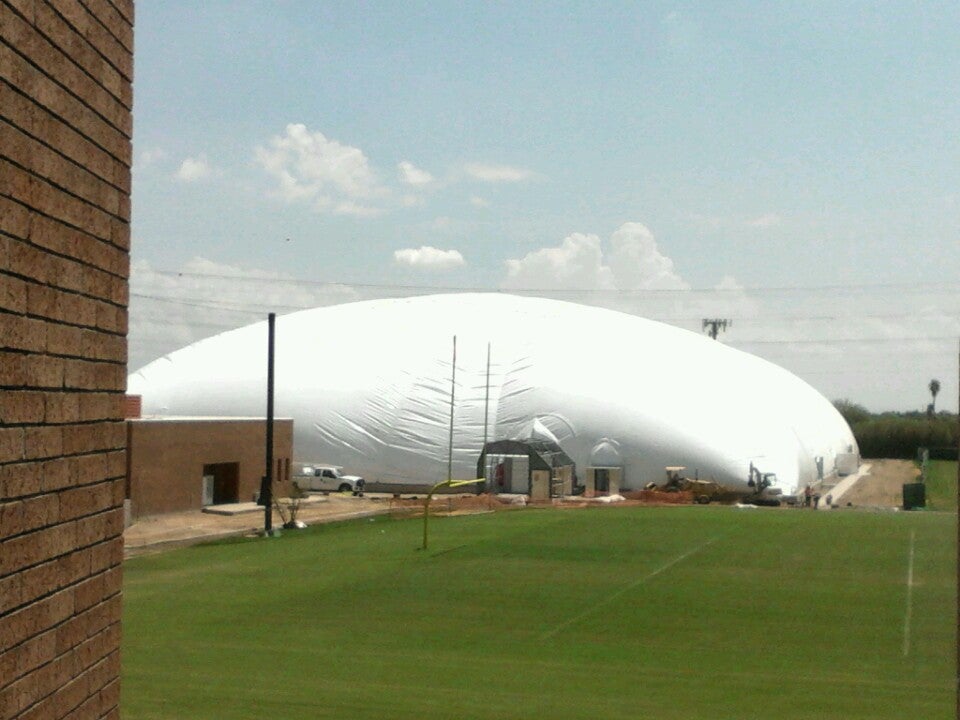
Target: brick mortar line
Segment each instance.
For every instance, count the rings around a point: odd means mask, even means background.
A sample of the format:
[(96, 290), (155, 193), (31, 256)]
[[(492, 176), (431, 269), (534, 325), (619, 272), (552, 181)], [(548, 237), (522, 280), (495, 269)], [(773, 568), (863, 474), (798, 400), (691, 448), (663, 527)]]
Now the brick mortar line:
[[(95, 325), (82, 325), (41, 315), (33, 315), (29, 313), (18, 313), (0, 308), (0, 313), (7, 315), (14, 315), (32, 320), (39, 320), (50, 323), (59, 327), (70, 327), (82, 330), (88, 330), (113, 337), (126, 338), (128, 333), (117, 330), (105, 330)], [(60, 353), (44, 352), (40, 353), (30, 350), (22, 350), (18, 348), (6, 348), (0, 347), (5, 352), (23, 352), (32, 355), (44, 355), (48, 357), (55, 357), (67, 360), (88, 360), (92, 362), (110, 362), (119, 364), (120, 360), (105, 360), (93, 358), (88, 355), (67, 355)], [(98, 298), (91, 298), (110, 305), (114, 304)], [(115, 305), (116, 307), (125, 309), (123, 305)], [(81, 296), (91, 300), (90, 296), (85, 295)], [(42, 287), (51, 287), (49, 284)]]
[(134, 25), (134, 18), (128, 15), (128, 13), (121, 9), (114, 0), (105, 0), (105, 2), (115, 9), (119, 16), (124, 19), (124, 20), (132, 29)]
[[(118, 480), (125, 480), (125, 475), (120, 475), (101, 479), (81, 484), (71, 485), (61, 490), (65, 491), (83, 488), (88, 488), (97, 485), (110, 482), (114, 482)], [(8, 502), (24, 501), (49, 495), (51, 491), (39, 491), (28, 495), (18, 496), (15, 498), (4, 498)], [(97, 452), (82, 453), (64, 456), (62, 457), (96, 456), (104, 454), (104, 451), (95, 451)], [(118, 505), (110, 507), (110, 509), (123, 507)], [(121, 449), (106, 451), (107, 452), (117, 452)], [(18, 535), (9, 537), (16, 537), (27, 533), (21, 533)], [(72, 520), (66, 522), (72, 522)]]
[[(0, 192), (0, 197), (12, 203), (18, 204), (28, 212), (90, 238), (104, 243), (119, 252), (129, 255), (129, 238), (127, 247), (116, 243), (107, 237), (97, 235), (73, 223), (65, 217), (54, 215), (37, 206), (29, 204), (24, 200), (9, 194)], [(68, 192), (64, 192), (55, 184), (35, 174), (25, 170), (6, 155), (0, 155), (0, 162), (7, 164), (15, 170), (28, 174), (48, 187), (52, 193), (68, 196), (71, 202), (79, 202), (101, 214), (107, 218), (107, 223), (116, 223), (130, 230), (130, 221), (114, 215), (94, 204), (75, 197)], [(57, 254), (43, 246), (29, 243), (47, 253)], [(111, 226), (108, 234), (112, 234), (115, 228)], [(22, 241), (24, 238), (14, 238)]]
[[(61, 392), (69, 394), (86, 394), (90, 393), (113, 394), (126, 394), (122, 390), (87, 388), (71, 388), (43, 386), (5, 385), (0, 385), (0, 390), (13, 392), (18, 391), (50, 393), (53, 392)], [(78, 422), (80, 421), (71, 423), (43, 423), (43, 425), (84, 424), (88, 421)], [(119, 418), (115, 420), (105, 420), (108, 422), (119, 422), (125, 420), (125, 418)], [(68, 359), (74, 360), (84, 358), (77, 358), (69, 357)], [(5, 424), (3, 427), (10, 426)], [(40, 426), (35, 423), (34, 426)]]
[[(22, 172), (46, 184), (60, 192), (87, 206), (91, 207), (102, 213), (108, 217), (126, 224), (130, 224), (130, 220), (114, 213), (102, 207), (96, 203), (77, 194), (71, 190), (44, 176), (22, 165), (13, 159), (8, 155), (5, 154), (1, 156), (5, 162)], [(121, 194), (126, 195), (125, 191), (117, 189)]]
[[(57, 715), (61, 718), (74, 717), (75, 712), (93, 697), (97, 695), (109, 684), (119, 681), (119, 676), (111, 680), (105, 686), (96, 688), (75, 705), (67, 709), (65, 714)], [(83, 668), (78, 676), (70, 680), (67, 685), (87, 673), (95, 669), (104, 663), (108, 662), (112, 655), (120, 652), (120, 648), (115, 646), (88, 666)], [(16, 717), (27, 716), (31, 711), (50, 699), (63, 689), (66, 685), (62, 685), (55, 688), (35, 701), (25, 708)], [(29, 673), (21, 676), (14, 681), (3, 686), (5, 688), (23, 680), (34, 672), (40, 671), (61, 659), (74, 650), (69, 648), (52, 659), (36, 667)], [(84, 643), (110, 630), (119, 623), (115, 621), (110, 623), (93, 635), (84, 639)]]
[[(80, 325), (73, 322), (57, 319), (45, 316), (26, 313), (20, 313), (2, 308), (0, 308), (0, 314), (13, 316), (46, 322), (59, 326), (68, 327), (97, 332), (101, 334), (117, 338), (126, 338), (128, 333), (117, 331), (110, 331), (100, 328), (95, 325)], [(73, 359), (82, 359), (100, 362), (105, 360), (83, 356), (73, 356), (50, 353), (45, 352), (41, 353), (26, 351), (31, 354), (42, 354), (51, 357), (59, 357)], [(0, 345), (0, 349), (6, 352), (15, 350), (13, 348), (7, 349)], [(43, 284), (43, 287), (52, 287)]]
[[(45, 421), (40, 423), (34, 422), (3, 423), (3, 429), (14, 428), (28, 429), (39, 428), (54, 428), (67, 426), (86, 425), (113, 422), (123, 422), (125, 419), (104, 418), (93, 420), (54, 422)], [(28, 392), (46, 393), (52, 391), (48, 389), (26, 388), (14, 388), (13, 391), (21, 390)], [(120, 391), (108, 391), (88, 390), (87, 394), (113, 394), (120, 395)], [(33, 462), (33, 460), (19, 460), (17, 461), (0, 463), (0, 466), (20, 463), (25, 462)], [(56, 457), (71, 457), (78, 454), (58, 456)], [(6, 391), (10, 391), (10, 388), (2, 388)], [(52, 459), (50, 458), (43, 458), (41, 461)]]
[[(129, 249), (115, 244), (65, 220), (49, 214), (29, 205), (19, 199), (0, 192), (0, 196), (8, 201), (19, 205), (29, 212), (43, 217), (79, 233), (90, 239), (104, 244), (116, 250), (129, 255)], [(52, 255), (72, 260), (102, 271), (116, 278), (128, 280), (128, 278), (74, 257), (53, 251), (23, 238), (19, 238), (8, 233), (0, 231), (4, 235), (23, 242), (27, 242), (34, 247)], [(12, 165), (17, 165), (4, 156), (0, 156)], [(128, 225), (129, 221), (120, 220)]]
[[(91, 50), (99, 56), (127, 83), (132, 83), (133, 78), (126, 75), (124, 71), (115, 65), (113, 61), (82, 33), (79, 28), (73, 25), (68, 18), (61, 14), (56, 6), (50, 5), (50, 10), (57, 16), (72, 30), (74, 34), (81, 38)], [(133, 49), (126, 46), (109, 28), (104, 25), (99, 16), (95, 12), (91, 11), (84, 0), (79, 0), (77, 4), (107, 35), (115, 40), (120, 49), (132, 57)], [(54, 46), (60, 48), (58, 44), (47, 38)], [(126, 109), (133, 110), (121, 101), (120, 101)], [(110, 95), (116, 97), (112, 93), (108, 91)]]
[[(36, 24), (26, 17), (15, 7), (4, 1), (6, 6), (41, 37), (60, 52), (63, 57), (104, 91), (120, 105), (128, 111), (132, 111), (132, 107), (128, 105), (94, 76), (56, 41), (41, 30)], [(53, 6), (49, 4), (50, 11), (60, 19), (83, 43), (106, 63), (125, 83), (132, 83), (132, 78), (126, 76), (124, 72), (119, 68), (95, 46)], [(100, 24), (98, 19), (81, 1), (80, 6)], [(118, 44), (127, 52), (133, 53), (118, 40)], [(31, 62), (36, 67), (49, 77), (47, 73)], [(29, 58), (21, 55), (29, 62)], [(114, 35), (107, 30), (108, 34)]]
[[(48, 358), (97, 363), (101, 363), (118, 366), (125, 366), (127, 362), (118, 360), (100, 360), (87, 357), (79, 357), (48, 353), (38, 353), (27, 350), (0, 347), (0, 351), (7, 353), (36, 356), (41, 355)], [(43, 386), (18, 384), (14, 385), (4, 385), (0, 384), (0, 388), (7, 390), (39, 390), (75, 392), (121, 392), (110, 388), (77, 388), (70, 386)]]
[[(25, 391), (40, 390), (48, 392), (60, 391), (70, 393), (79, 393), (96, 392), (111, 393), (123, 391), (110, 387), (95, 388), (66, 385), (29, 385), (21, 383), (15, 384), (0, 384), (0, 389), (11, 391)], [(39, 353), (18, 349), (0, 347), (0, 352), (16, 355), (42, 356), (50, 359), (59, 360), (78, 361), (102, 364), (119, 367), (127, 365), (125, 361), (117, 360), (100, 360), (82, 356), (74, 356), (51, 353)]]
[[(70, 394), (104, 393), (113, 394), (125, 394), (125, 391), (112, 389), (84, 388), (78, 388), (59, 386), (15, 385), (4, 385), (0, 384), (0, 390), (5, 391), (32, 391), (49, 393), (54, 392), (60, 392)], [(68, 356), (59, 356), (49, 355), (46, 357), (52, 357), (73, 360), (88, 360), (85, 358), (80, 358)], [(124, 420), (126, 418), (118, 418), (116, 422)], [(68, 424), (82, 424), (78, 422), (76, 423), (65, 423)], [(116, 362), (116, 366), (123, 363)], [(50, 423), (43, 423), (46, 425), (53, 425)], [(9, 427), (5, 423), (2, 427)], [(65, 424), (63, 423), (57, 423), (56, 425)]]
[[(85, 8), (88, 14), (96, 20), (97, 24), (101, 26), (105, 32), (109, 35), (127, 52), (132, 55), (134, 52), (134, 47), (128, 47), (126, 43), (103, 22), (98, 14), (89, 7), (88, 0), (80, 0), (80, 4)], [(109, 0), (104, 0), (105, 4), (113, 8), (116, 13), (123, 21), (126, 26), (133, 30), (133, 25), (113, 5)], [(132, 78), (128, 78), (121, 72), (119, 68), (115, 68), (119, 74), (127, 80), (132, 82)]]
[[(66, 454), (60, 454), (55, 456), (26, 459), (21, 459), (0, 463), (0, 468), (18, 465), (49, 462), (58, 459), (83, 457), (127, 450), (126, 443), (124, 445), (99, 449), (91, 452), (81, 452)], [(68, 425), (91, 425), (116, 422), (123, 422), (123, 420), (101, 420), (71, 423)], [(29, 495), (12, 497), (8, 500), (22, 500), (49, 493), (49, 491)], [(124, 475), (109, 477), (104, 480), (112, 480), (125, 479)], [(72, 489), (79, 486), (69, 486), (58, 489), (56, 492)], [(62, 427), (62, 425), (43, 425), (33, 427)]]
[[(101, 363), (119, 366), (127, 365), (125, 361), (115, 360), (104, 360), (85, 357), (80, 357), (51, 353), (43, 353), (17, 348), (7, 348), (0, 346), (0, 351), (12, 354), (36, 356), (40, 355), (50, 358), (69, 360), (77, 360), (94, 363)], [(42, 386), (42, 388), (49, 390), (64, 390), (70, 392), (116, 392), (109, 388), (100, 389), (92, 388), (76, 388), (61, 385), (59, 386)], [(7, 390), (29, 390), (40, 389), (41, 386), (17, 384), (11, 385), (4, 385), (0, 384), (0, 388)]]
[[(6, 41), (0, 35), (0, 42), (46, 78), (52, 83), (85, 107), (108, 126), (130, 142), (133, 138), (126, 133), (124, 129), (116, 126), (112, 121), (104, 116), (80, 96), (39, 66), (32, 60)], [(112, 94), (98, 82), (96, 84), (113, 98)], [(121, 101), (117, 100), (118, 104), (126, 110), (131, 111)]]
[[(12, 423), (3, 425), (4, 429), (52, 429), (68, 427), (83, 426), (117, 422), (121, 421), (106, 419), (82, 421), (63, 423), (54, 423), (30, 424)], [(53, 456), (45, 456), (27, 459), (22, 459), (0, 463), (0, 468), (4, 468), (19, 464), (38, 462), (43, 463), (63, 459), (85, 457), (92, 453), (81, 453), (61, 454)], [(19, 501), (31, 499), (39, 495), (49, 494), (41, 492), (23, 496), (9, 497), (4, 497), (0, 503)], [(96, 451), (96, 454), (119, 452), (127, 448), (110, 448)], [(55, 492), (72, 490), (76, 487), (87, 487), (70, 485), (59, 489)], [(116, 476), (106, 480), (116, 480), (124, 476)], [(2, 538), (5, 539), (17, 537), (17, 534)]]
[[(0, 463), (0, 467), (50, 462), (52, 460), (87, 457), (93, 457), (110, 453), (126, 451), (126, 443), (124, 446), (100, 449), (95, 451), (71, 453), (58, 455), (52, 458), (41, 458)], [(126, 475), (116, 475), (81, 485), (69, 485), (54, 491), (41, 491), (20, 496), (4, 498), (9, 502), (26, 500), (41, 496), (48, 495), (52, 492), (60, 492), (93, 485), (105, 482), (110, 482), (126, 478)], [(89, 425), (101, 423), (124, 422), (121, 420), (103, 420), (99, 421), (93, 421), (70, 423), (74, 425)], [(13, 538), (27, 533), (20, 533)], [(51, 426), (37, 426), (41, 427), (53, 427)], [(75, 518), (67, 522), (79, 519)]]
[[(85, 696), (82, 700), (72, 707), (68, 708), (66, 714), (60, 716), (64, 718), (72, 717), (74, 713), (86, 703), (99, 694), (108, 686), (114, 682), (119, 682), (119, 677), (112, 679), (112, 680), (102, 687), (95, 688), (91, 693)], [(108, 661), (110, 657), (114, 652), (119, 653), (119, 648), (115, 648), (86, 668), (81, 671), (81, 675), (86, 673), (92, 671), (100, 665)], [(48, 700), (63, 688), (56, 688), (55, 690), (39, 699), (23, 710), (28, 714), (35, 707)], [(105, 628), (100, 632), (104, 632), (115, 623), (112, 623)], [(39, 670), (50, 663), (43, 663), (45, 664), (35, 669)], [(107, 713), (108, 714), (118, 707), (113, 706)], [(106, 714), (101, 714), (97, 719), (106, 717)], [(64, 654), (62, 654), (50, 662), (54, 662)]]
[[(16, 236), (0, 229), (0, 235), (29, 245), (45, 254), (53, 256), (79, 264), (85, 268), (99, 271), (115, 279), (129, 282), (129, 277), (114, 272), (101, 266), (83, 259), (50, 249), (46, 247), (35, 243), (29, 239)], [(0, 194), (2, 198), (19, 205), (27, 211), (64, 225), (74, 230), (80, 230), (71, 225), (24, 204), (16, 199), (6, 195)], [(36, 278), (22, 275), (4, 268), (0, 271), (0, 275), (15, 277), (19, 279), (26, 280), (49, 287), (60, 287), (37, 282)], [(88, 233), (84, 233), (87, 239), (101, 243), (116, 251), (128, 254), (123, 248)], [(129, 304), (123, 305), (100, 298), (96, 298), (120, 307), (128, 307)]]
[[(52, 659), (38, 666), (24, 675), (11, 682), (0, 685), (0, 690), (3, 690), (17, 682), (42, 669), (55, 662), (62, 657), (74, 651), (76, 647), (72, 647), (67, 649)], [(37, 635), (32, 636), (8, 649), (12, 650), (36, 637), (49, 631), (55, 630), (68, 622), (72, 618), (69, 618), (53, 626), (45, 629)], [(107, 659), (114, 653), (119, 653), (120, 648), (118, 647), (109, 651), (108, 653), (97, 660), (91, 665), (81, 671), (81, 675)], [(121, 621), (115, 621), (110, 623), (92, 636), (88, 636), (84, 641), (97, 637), (99, 635), (108, 631), (115, 625), (121, 624)], [(62, 686), (54, 689), (53, 691), (42, 697), (23, 711), (25, 712), (55, 694)], [(101, 604), (105, 603), (122, 594), (122, 590), (103, 598), (100, 602), (90, 608), (91, 609)], [(95, 692), (87, 696), (80, 704), (99, 692), (103, 688), (97, 688)]]
[[(86, 575), (67, 585), (61, 586), (30, 601), (4, 612), (4, 616), (8, 616), (26, 609), (55, 595), (69, 589), (109, 571), (110, 569), (123, 566), (123, 560), (113, 565), (109, 565), (95, 575)], [(68, 618), (54, 626), (43, 630), (35, 635), (30, 635), (19, 642), (4, 649), (5, 653), (15, 649), (27, 642), (49, 630), (53, 630), (72, 619)], [(40, 566), (44, 563), (53, 561), (71, 554), (65, 553), (21, 569), (16, 572), (24, 572)], [(117, 537), (123, 539), (123, 534), (111, 536), (91, 545), (86, 545), (76, 550), (85, 550), (99, 544), (116, 541)], [(123, 594), (123, 587), (116, 592), (104, 598), (102, 602)], [(6, 686), (0, 684), (0, 691)]]
[[(69, 551), (45, 558), (40, 561), (27, 566), (23, 566), (12, 572), (0, 577), (0, 579), (25, 572), (49, 562), (66, 556), (72, 553), (87, 549), (120, 538), (122, 543), (123, 534), (122, 529), (119, 534), (107, 536), (87, 545), (72, 547)], [(115, 511), (124, 509), (122, 504), (92, 513), (74, 518), (64, 523), (57, 523), (20, 534), (14, 537), (21, 538), (34, 533), (39, 533), (51, 528), (69, 524)], [(24, 607), (35, 604), (36, 600), (19, 607)], [(63, 587), (55, 592), (63, 591)], [(112, 478), (116, 480), (121, 478)]]
[[(0, 118), (9, 125), (55, 154), (71, 165), (90, 174), (109, 187), (121, 193), (126, 194), (126, 190), (116, 184), (110, 179), (103, 176), (65, 154), (64, 152), (51, 145), (42, 138), (32, 133), (18, 124), (0, 110)], [(87, 138), (69, 124), (63, 123), (83, 137)], [(125, 166), (121, 160), (110, 154), (111, 158)], [(1, 78), (0, 82), (4, 82), (8, 87), (13, 87)], [(46, 110), (43, 106), (34, 104), (37, 107)], [(105, 152), (109, 152), (103, 148), (99, 148)]]
[[(57, 292), (90, 300), (108, 305), (116, 309), (129, 310), (129, 304), (119, 303), (103, 297), (61, 286), (43, 282), (39, 282), (33, 277), (4, 270), (0, 272), (0, 277), (11, 277), (35, 286), (52, 290)], [(28, 312), (17, 312), (4, 308), (0, 308), (0, 312), (53, 322), (59, 325), (97, 330), (106, 334), (126, 336), (126, 332), (106, 330), (95, 325), (82, 325), (66, 320), (61, 320)], [(11, 236), (0, 231), (0, 235), (28, 244), (41, 251), (45, 249), (26, 241)], [(124, 278), (102, 271), (117, 279), (124, 280)], [(59, 257), (68, 260), (74, 259), (60, 255)], [(83, 263), (87, 267), (97, 267)], [(58, 254), (51, 252), (45, 254), (54, 255)]]
[(80, 129), (69, 123), (62, 117), (49, 108), (37, 102), (35, 98), (25, 93), (18, 87), (12, 84), (4, 78), (0, 78), (0, 82), (2, 82), (17, 94), (28, 100), (36, 107), (42, 110), (50, 116), (75, 132), (81, 137), (106, 154), (112, 159), (122, 165), (129, 167), (122, 157), (120, 158), (93, 138), (86, 134)]
[[(44, 601), (56, 594), (77, 586), (87, 581), (104, 575), (114, 568), (122, 567), (122, 560), (114, 565), (108, 566), (92, 575), (85, 575), (70, 583), (58, 587), (38, 596), (31, 600), (4, 611), (4, 614), (8, 616), (25, 609), (33, 605)], [(36, 635), (31, 635), (15, 645), (8, 648), (3, 652), (8, 652), (29, 641), (37, 637)], [(122, 589), (103, 599), (104, 601), (122, 593)], [(56, 557), (42, 562), (37, 565), (29, 566), (33, 568), (45, 563), (54, 561)], [(0, 683), (0, 690), (6, 687)], [(48, 631), (43, 629), (38, 635)], [(67, 622), (72, 618), (68, 618), (62, 622)]]
[[(103, 297), (61, 286), (38, 281), (33, 277), (4, 270), (0, 272), (0, 277), (12, 277), (27, 283), (68, 295), (75, 296), (109, 305), (116, 309), (129, 310), (129, 304), (119, 303)], [(0, 308), (0, 312), (18, 315), (30, 318), (56, 322), (58, 325), (94, 329), (108, 334), (124, 336), (128, 333), (117, 331), (110, 331), (94, 326), (87, 326), (64, 320), (59, 320), (43, 315), (38, 315), (28, 312), (19, 313), (5, 308)], [(0, 235), (28, 244), (42, 252), (46, 249), (0, 231)], [(45, 254), (54, 255), (64, 259), (80, 263), (87, 267), (97, 268), (95, 265), (90, 265), (66, 256), (59, 255), (53, 252), (45, 252)], [(126, 279), (103, 270), (113, 278), (122, 280)]]

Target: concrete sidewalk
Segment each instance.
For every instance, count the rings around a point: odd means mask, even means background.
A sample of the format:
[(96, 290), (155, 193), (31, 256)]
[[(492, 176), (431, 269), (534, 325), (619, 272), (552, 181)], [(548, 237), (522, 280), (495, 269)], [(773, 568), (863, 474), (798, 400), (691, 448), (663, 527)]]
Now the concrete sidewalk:
[[(837, 507), (841, 505), (840, 501), (844, 494), (860, 481), (869, 475), (871, 464), (863, 463), (859, 467), (856, 473), (845, 477), (837, 484), (821, 491), (821, 497), (817, 509), (820, 510), (831, 510), (831, 504)], [(829, 504), (826, 499), (829, 496), (831, 500)]]
[[(139, 519), (124, 531), (124, 552), (127, 557), (224, 538), (256, 534), (264, 528), (263, 508), (247, 502), (251, 507), (238, 508), (242, 511), (228, 515), (211, 513), (195, 510)], [(388, 498), (372, 497), (356, 497), (332, 494), (314, 499), (300, 509), (297, 518), (310, 525), (389, 513), (390, 506)], [(273, 527), (280, 527), (283, 521), (275, 510), (273, 516)]]

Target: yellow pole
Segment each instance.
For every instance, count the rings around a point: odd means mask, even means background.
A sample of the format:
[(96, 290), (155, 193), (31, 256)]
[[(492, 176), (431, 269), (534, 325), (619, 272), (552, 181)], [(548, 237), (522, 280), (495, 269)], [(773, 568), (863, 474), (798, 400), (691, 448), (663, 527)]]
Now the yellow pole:
[(432, 497), (436, 491), (442, 487), (457, 487), (479, 483), (484, 481), (484, 477), (480, 479), (456, 481), (450, 479), (442, 481), (433, 486), (426, 497), (425, 504), (423, 538), (422, 550), (426, 550), (428, 546), (428, 532), (429, 510)]

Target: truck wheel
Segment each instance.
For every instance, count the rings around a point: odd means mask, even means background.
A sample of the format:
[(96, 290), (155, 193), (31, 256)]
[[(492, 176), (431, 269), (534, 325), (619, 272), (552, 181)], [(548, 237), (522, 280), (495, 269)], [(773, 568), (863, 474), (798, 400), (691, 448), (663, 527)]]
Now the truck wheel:
[(699, 495), (701, 496), (697, 496), (696, 501), (699, 504), (709, 504), (711, 500), (709, 496), (703, 495)]
[(342, 493), (351, 492), (352, 488), (351, 487), (348, 483), (343, 483), (338, 487), (338, 492)]

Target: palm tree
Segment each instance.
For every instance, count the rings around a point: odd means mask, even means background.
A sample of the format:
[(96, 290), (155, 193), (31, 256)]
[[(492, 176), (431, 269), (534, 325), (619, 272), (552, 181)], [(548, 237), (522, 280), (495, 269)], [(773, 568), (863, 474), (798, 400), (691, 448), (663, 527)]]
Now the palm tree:
[(936, 379), (932, 379), (929, 384), (928, 387), (934, 401), (931, 404), (931, 411), (935, 411), (935, 405), (936, 397), (940, 390), (941, 386), (940, 381)]

